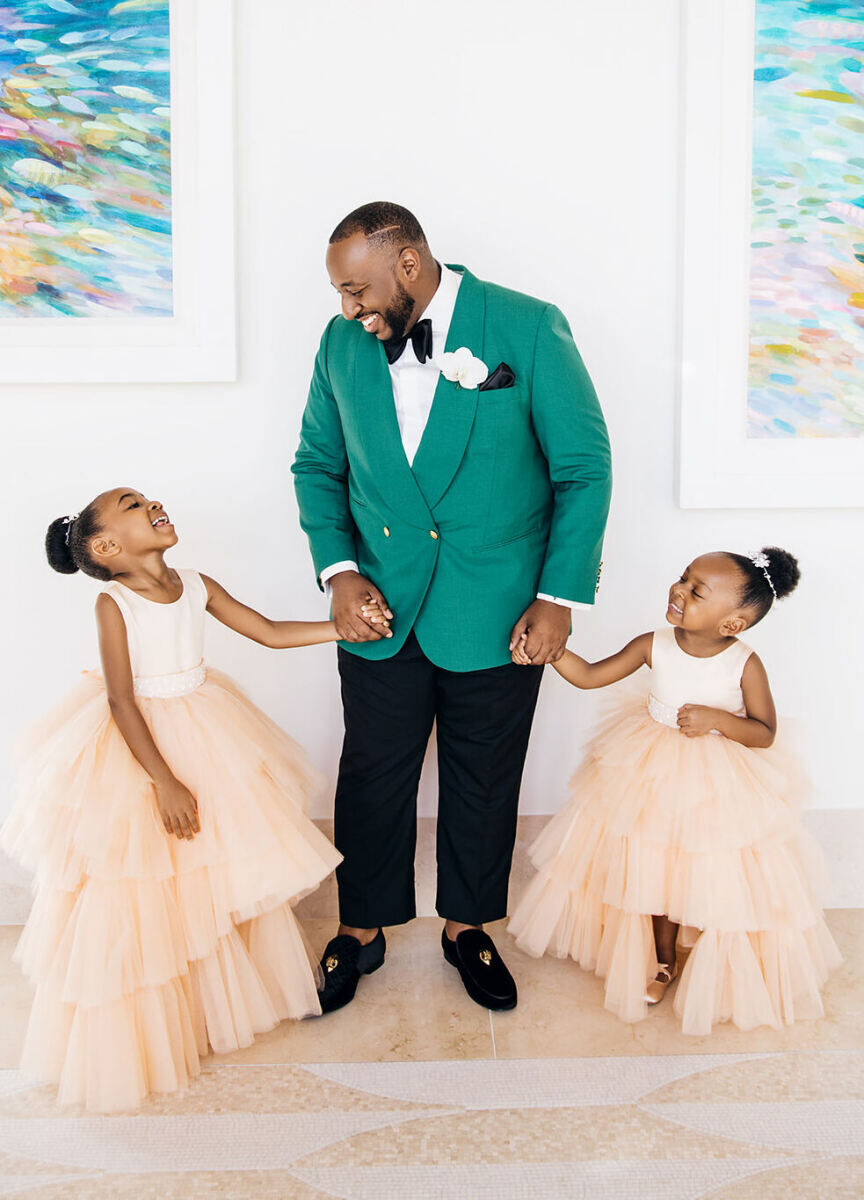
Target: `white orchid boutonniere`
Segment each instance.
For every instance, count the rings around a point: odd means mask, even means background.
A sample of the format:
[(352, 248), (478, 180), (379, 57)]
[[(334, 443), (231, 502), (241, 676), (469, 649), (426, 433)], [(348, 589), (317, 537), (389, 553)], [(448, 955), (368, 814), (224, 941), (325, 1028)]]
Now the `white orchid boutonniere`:
[(461, 347), (452, 352), (445, 352), (435, 360), (436, 365), (447, 380), (454, 382), (460, 387), (470, 390), (474, 390), (487, 379), (489, 372), (487, 365), (480, 359), (475, 357), (467, 347)]

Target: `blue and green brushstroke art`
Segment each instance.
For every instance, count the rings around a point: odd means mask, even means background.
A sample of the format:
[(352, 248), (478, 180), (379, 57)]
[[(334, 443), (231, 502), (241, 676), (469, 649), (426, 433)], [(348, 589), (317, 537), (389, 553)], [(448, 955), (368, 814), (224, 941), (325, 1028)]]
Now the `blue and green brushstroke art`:
[(170, 123), (169, 6), (166, 0), (0, 0), (0, 317), (170, 317), (173, 312)]
[(801, 0), (756, 0), (751, 248), (748, 436), (752, 438), (847, 438), (864, 436), (864, 2)]

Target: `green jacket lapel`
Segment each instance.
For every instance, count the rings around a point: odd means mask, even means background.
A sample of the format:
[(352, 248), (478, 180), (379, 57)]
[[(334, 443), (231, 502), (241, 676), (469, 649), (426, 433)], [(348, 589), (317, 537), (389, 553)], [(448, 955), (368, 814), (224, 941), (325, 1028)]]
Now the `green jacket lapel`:
[[(461, 388), (440, 374), (428, 421), (413, 463), (413, 476), (429, 508), (433, 508), (446, 492), (463, 458), (475, 417), (478, 400), (478, 390)], [(463, 275), (445, 345), (445, 352), (451, 352), (463, 346), (467, 347), (474, 356), (482, 359), (484, 351), (485, 295), (483, 285), (466, 268), (453, 265)]]
[(409, 522), (425, 527), (430, 521), (429, 510), (405, 455), (398, 424), (389, 369), (382, 343), (364, 332), (357, 342), (355, 361), (355, 396), (357, 407), (357, 420), (362, 430), (367, 466), (377, 489), (391, 507)]

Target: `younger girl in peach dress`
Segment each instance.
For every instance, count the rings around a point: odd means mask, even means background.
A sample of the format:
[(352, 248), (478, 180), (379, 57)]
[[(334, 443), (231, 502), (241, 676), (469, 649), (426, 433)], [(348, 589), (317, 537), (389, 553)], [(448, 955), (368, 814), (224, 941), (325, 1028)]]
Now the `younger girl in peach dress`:
[[(670, 589), (665, 629), (639, 636), (616, 655), (592, 665), (569, 651), (554, 666), (563, 677), (579, 688), (605, 687), (646, 665), (652, 669), (650, 699), (632, 699), (598, 731), (572, 783), (573, 800), (550, 821), (530, 851), (538, 871), (508, 926), (527, 953), (568, 956), (605, 979), (605, 1006), (626, 1021), (638, 1021), (677, 977), (676, 940), (691, 947), (673, 1003), (685, 1034), (706, 1034), (715, 1022), (730, 1020), (743, 1029), (823, 1015), (820, 988), (841, 957), (824, 921), (813, 886), (821, 871), (818, 851), (801, 826), (796, 809), (804, 788), (793, 760), (772, 746), (776, 729), (775, 711), (763, 663), (738, 637), (798, 584), (796, 559), (776, 547), (750, 557), (718, 552), (698, 557)], [(514, 661), (525, 661), (524, 642), (514, 650)]]
[(178, 538), (161, 505), (128, 487), (99, 495), (81, 514), (53, 522), (45, 541), (50, 564), (62, 573), (84, 572), (104, 582), (96, 607), (103, 672), (90, 672), (71, 695), (34, 730), (19, 771), (15, 808), (2, 833), (2, 846), (35, 873), (37, 898), (15, 954), (37, 989), (23, 1050), (22, 1069), (59, 1086), (59, 1101), (102, 1111), (136, 1107), (147, 1093), (181, 1090), (198, 1071), (200, 1055), (236, 1050), (281, 1020), (320, 1013), (314, 968), (290, 906), (330, 874), (342, 857), (305, 814), (308, 797), (320, 782), (303, 751), (225, 677), (203, 664), (205, 612), (247, 637), (271, 647), (291, 647), (337, 640), (333, 622), (270, 621), (235, 600), (212, 580), (191, 570), (171, 570), (162, 557)]

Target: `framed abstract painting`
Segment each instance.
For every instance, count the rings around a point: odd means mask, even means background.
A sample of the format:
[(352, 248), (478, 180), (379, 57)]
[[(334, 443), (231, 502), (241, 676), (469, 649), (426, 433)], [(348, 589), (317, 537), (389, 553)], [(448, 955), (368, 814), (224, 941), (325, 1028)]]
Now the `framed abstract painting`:
[(864, 505), (864, 4), (848, 0), (727, 0), (714, 4), (684, 0), (683, 254), (682, 273), (679, 500), (683, 507), (819, 507)]
[(232, 25), (232, 0), (2, 0), (0, 7), (0, 382), (126, 382), (232, 380), (235, 376)]

